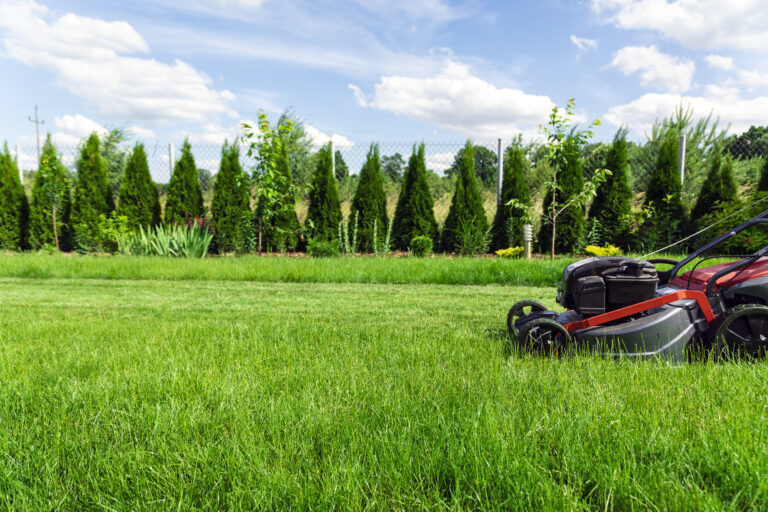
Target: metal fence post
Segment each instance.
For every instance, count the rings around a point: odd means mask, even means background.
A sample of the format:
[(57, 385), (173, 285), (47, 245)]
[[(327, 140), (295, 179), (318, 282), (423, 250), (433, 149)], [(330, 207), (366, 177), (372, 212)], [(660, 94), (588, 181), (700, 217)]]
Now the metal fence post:
[(174, 159), (175, 159), (174, 145), (171, 141), (171, 143), (169, 143), (169, 181), (171, 176), (172, 178), (175, 163)]
[(21, 184), (23, 185), (24, 181), (23, 168), (21, 164), (21, 153), (20, 146), (16, 144), (15, 148), (16, 160), (19, 172), (19, 176)]
[(685, 164), (686, 148), (686, 134), (681, 134), (679, 138), (679, 167), (681, 183), (684, 185)]
[(498, 176), (497, 185), (497, 208), (499, 208), (501, 204), (502, 183), (503, 167), (502, 139), (500, 137), (498, 140), (497, 156), (498, 166), (497, 172)]

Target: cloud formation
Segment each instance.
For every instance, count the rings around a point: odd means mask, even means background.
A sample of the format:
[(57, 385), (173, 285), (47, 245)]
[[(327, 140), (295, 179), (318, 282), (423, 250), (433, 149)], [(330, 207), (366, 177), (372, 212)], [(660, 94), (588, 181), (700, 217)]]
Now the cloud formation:
[(660, 52), (657, 47), (652, 45), (647, 47), (627, 46), (615, 52), (611, 66), (623, 72), (625, 76), (639, 72), (641, 77), (641, 84), (645, 87), (654, 87), (670, 92), (684, 92), (690, 89), (695, 71), (695, 65), (693, 61), (666, 54)]

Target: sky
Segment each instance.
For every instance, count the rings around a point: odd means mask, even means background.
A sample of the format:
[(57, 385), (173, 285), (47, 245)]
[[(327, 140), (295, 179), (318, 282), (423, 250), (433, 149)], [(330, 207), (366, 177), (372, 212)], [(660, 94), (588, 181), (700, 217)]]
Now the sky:
[(575, 98), (579, 121), (602, 120), (595, 137), (608, 141), (619, 126), (629, 127), (631, 137), (641, 141), (655, 120), (669, 116), (679, 105), (690, 106), (697, 117), (712, 114), (734, 134), (768, 122), (768, 5), (765, 0), (555, 0), (521, 1), (480, 0), (159, 0), (120, 2), (87, 0), (0, 0), (0, 138), (12, 145), (34, 145), (34, 106), (58, 145), (72, 146), (93, 131), (118, 126), (129, 130), (133, 139), (150, 143), (220, 144), (239, 135), (241, 121), (254, 119), (261, 108), (274, 119), (287, 108), (296, 113), (318, 146), (332, 138), (337, 148), (359, 147), (371, 141), (390, 142), (492, 140), (517, 136), (537, 137), (552, 108)]

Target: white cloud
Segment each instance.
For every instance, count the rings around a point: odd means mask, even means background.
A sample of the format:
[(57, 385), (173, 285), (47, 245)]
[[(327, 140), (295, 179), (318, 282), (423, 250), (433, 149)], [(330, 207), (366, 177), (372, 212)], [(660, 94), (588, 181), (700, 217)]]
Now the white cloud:
[(598, 41), (586, 38), (578, 37), (574, 35), (570, 35), (570, 39), (573, 44), (577, 47), (578, 51), (577, 55), (577, 59), (584, 53), (590, 50), (595, 50), (598, 46)]
[(143, 140), (151, 139), (155, 139), (156, 135), (154, 131), (150, 129), (135, 125), (132, 126), (127, 130), (134, 136), (140, 139), (145, 139)]
[(704, 57), (709, 67), (725, 71), (730, 71), (733, 67), (733, 59), (730, 57), (712, 54)]
[(226, 141), (232, 142), (238, 139), (242, 134), (240, 124), (223, 127), (219, 122), (211, 122), (203, 124), (200, 131), (187, 131), (175, 134), (174, 138), (179, 140), (188, 138), (191, 144), (212, 145), (220, 146)]
[(521, 132), (520, 126), (536, 125), (545, 121), (554, 104), (548, 97), (527, 94), (518, 89), (500, 88), (473, 75), (467, 65), (448, 60), (437, 75), (427, 78), (420, 78), (401, 76), (382, 76), (369, 100), (357, 86), (349, 85), (359, 104), (365, 106), (402, 115), (452, 131), (479, 137), (509, 137)]
[(79, 114), (71, 115), (56, 116), (54, 119), (54, 125), (60, 130), (67, 134), (80, 138), (88, 137), (91, 133), (96, 132), (101, 135), (106, 133), (106, 129), (100, 124), (93, 120)]
[(130, 56), (149, 52), (148, 44), (128, 23), (121, 21), (107, 21), (75, 15), (71, 13), (55, 18), (47, 8), (30, 0), (11, 0), (0, 3), (0, 28), (5, 31), (3, 42), (6, 55), (31, 67), (46, 69), (55, 75), (57, 84), (96, 104), (105, 116), (126, 119), (172, 120), (202, 121), (216, 114), (236, 115), (228, 105), (235, 97), (227, 90), (216, 90), (211, 87), (211, 79), (188, 64), (179, 60), (166, 64), (153, 59)]
[(611, 23), (618, 28), (630, 30), (653, 30), (693, 48), (720, 50), (724, 48), (732, 48), (765, 51), (768, 47), (768, 3), (763, 0), (733, 0), (726, 2), (718, 0), (590, 0), (591, 9), (606, 22)]
[(427, 168), (441, 174), (452, 165), (456, 152), (445, 152), (443, 153), (439, 153), (426, 155), (425, 159)]
[(604, 117), (609, 123), (616, 125), (624, 125), (641, 133), (649, 133), (654, 122), (669, 116), (681, 105), (685, 107), (690, 106), (695, 116), (702, 117), (712, 114), (714, 118), (719, 118), (723, 126), (730, 124), (729, 133), (740, 133), (746, 130), (752, 125), (762, 125), (768, 117), (768, 97), (742, 98), (736, 88), (716, 86), (707, 86), (702, 96), (683, 96), (672, 94), (663, 94), (649, 93), (627, 104), (612, 107)]
[(322, 146), (326, 144), (330, 141), (332, 141), (334, 150), (344, 151), (354, 147), (355, 143), (344, 136), (335, 133), (329, 136), (312, 125), (304, 124), (304, 129), (306, 133), (313, 142), (313, 149), (317, 150)]
[(648, 87), (654, 87), (671, 92), (684, 92), (690, 89), (695, 71), (695, 65), (693, 61), (666, 54), (660, 52), (656, 46), (641, 47), (627, 46), (615, 52), (611, 65), (623, 72), (625, 76), (639, 71), (641, 75), (641, 85)]

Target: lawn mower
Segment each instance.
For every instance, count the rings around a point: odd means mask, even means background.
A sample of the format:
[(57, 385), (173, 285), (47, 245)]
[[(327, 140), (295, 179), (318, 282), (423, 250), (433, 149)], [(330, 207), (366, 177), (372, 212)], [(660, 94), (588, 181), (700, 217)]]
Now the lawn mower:
[[(685, 360), (694, 348), (717, 350), (717, 354), (744, 354), (752, 357), (765, 356), (768, 346), (768, 247), (734, 261), (698, 268), (701, 263), (713, 257), (701, 258), (690, 271), (677, 275), (685, 266), (746, 229), (768, 223), (768, 210), (728, 231), (679, 261), (664, 258), (643, 260), (624, 257), (591, 257), (574, 262), (565, 268), (558, 289), (557, 302), (565, 308), (565, 312), (552, 311), (538, 301), (526, 300), (516, 303), (509, 311), (506, 322), (512, 340), (530, 349), (551, 354), (563, 353), (570, 348), (586, 348), (606, 356), (623, 357), (664, 357), (676, 360)], [(672, 265), (669, 270), (657, 270), (656, 265)]]

